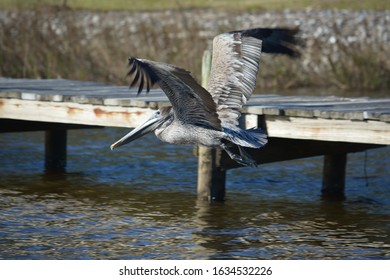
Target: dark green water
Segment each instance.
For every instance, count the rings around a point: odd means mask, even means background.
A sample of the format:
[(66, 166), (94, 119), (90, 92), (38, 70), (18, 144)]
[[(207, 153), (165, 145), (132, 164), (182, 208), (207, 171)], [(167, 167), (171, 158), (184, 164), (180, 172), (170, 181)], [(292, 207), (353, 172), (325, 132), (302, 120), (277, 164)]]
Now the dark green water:
[(125, 133), (127, 129), (70, 130), (68, 140), (68, 162), (67, 173), (60, 175), (44, 175), (43, 170), (43, 132), (0, 134), (0, 259), (390, 259), (390, 147), (350, 155), (348, 164), (346, 200), (335, 202), (323, 201), (320, 196), (322, 157), (263, 165), (256, 169), (242, 168), (227, 172), (227, 200), (223, 203), (210, 204), (196, 200), (196, 176), (197, 160), (192, 154), (192, 147), (181, 147), (160, 143), (153, 134), (113, 152), (109, 151), (109, 145)]

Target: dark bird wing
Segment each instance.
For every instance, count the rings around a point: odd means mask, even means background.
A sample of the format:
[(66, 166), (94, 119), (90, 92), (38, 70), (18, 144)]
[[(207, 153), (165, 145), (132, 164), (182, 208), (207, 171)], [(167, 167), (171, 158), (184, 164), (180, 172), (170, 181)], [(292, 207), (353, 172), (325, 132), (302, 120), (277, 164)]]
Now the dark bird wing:
[(168, 64), (130, 57), (129, 62), (130, 69), (128, 75), (132, 77), (131, 87), (138, 85), (138, 96), (144, 88), (148, 91), (153, 84), (158, 84), (167, 96), (173, 108), (175, 118), (184, 124), (191, 124), (205, 127), (213, 129), (221, 130), (221, 124), (216, 111), (216, 106), (212, 97), (202, 86), (198, 84), (188, 71)]
[(261, 52), (290, 55), (294, 57), (299, 55), (295, 47), (299, 42), (296, 35), (299, 30), (261, 28), (230, 32), (221, 34), (215, 37), (213, 41), (213, 48), (211, 72), (207, 88), (216, 103), (218, 114), (222, 124), (225, 127), (230, 125), (237, 126), (241, 108), (249, 99), (256, 85), (256, 81), (258, 72)]

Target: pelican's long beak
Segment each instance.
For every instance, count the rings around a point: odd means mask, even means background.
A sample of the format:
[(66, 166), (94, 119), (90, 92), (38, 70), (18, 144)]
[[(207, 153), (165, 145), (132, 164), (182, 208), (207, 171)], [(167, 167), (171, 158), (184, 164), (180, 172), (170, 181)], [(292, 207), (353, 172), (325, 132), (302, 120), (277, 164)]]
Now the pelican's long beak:
[(110, 146), (112, 150), (120, 146), (124, 145), (137, 139), (152, 131), (154, 131), (160, 124), (161, 117), (158, 116), (160, 115), (153, 114), (146, 122), (139, 126), (135, 128), (119, 140)]

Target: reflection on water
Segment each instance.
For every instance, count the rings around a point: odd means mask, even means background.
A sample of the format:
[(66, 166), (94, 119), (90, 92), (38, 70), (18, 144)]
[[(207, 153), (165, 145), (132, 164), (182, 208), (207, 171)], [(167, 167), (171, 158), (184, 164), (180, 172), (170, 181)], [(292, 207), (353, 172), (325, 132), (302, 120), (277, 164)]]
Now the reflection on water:
[(152, 135), (115, 152), (109, 151), (109, 145), (125, 133), (124, 129), (69, 131), (68, 163), (67, 173), (59, 175), (43, 175), (43, 132), (4, 134), (0, 135), (0, 259), (390, 259), (390, 181), (389, 148), (368, 151), (366, 163), (364, 153), (353, 154), (349, 158), (347, 181), (347, 200), (340, 202), (322, 201), (319, 195), (322, 163), (321, 158), (316, 158), (264, 165), (255, 170), (246, 168), (228, 171), (227, 202), (210, 204), (196, 200), (196, 159), (192, 154), (192, 147), (179, 147), (161, 143)]

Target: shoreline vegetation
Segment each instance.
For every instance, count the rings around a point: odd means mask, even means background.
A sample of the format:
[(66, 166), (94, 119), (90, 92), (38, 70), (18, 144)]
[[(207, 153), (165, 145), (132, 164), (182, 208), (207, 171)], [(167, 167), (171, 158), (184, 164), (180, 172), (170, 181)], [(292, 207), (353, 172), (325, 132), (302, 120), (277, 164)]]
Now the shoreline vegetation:
[(139, 1), (117, 0), (104, 1), (88, 0), (0, 0), (0, 9), (32, 9), (50, 6), (55, 7), (64, 7), (72, 9), (79, 9), (101, 11), (129, 11), (136, 12), (149, 11), (180, 10), (203, 9), (214, 9), (228, 11), (233, 11), (250, 12), (264, 10), (301, 9), (309, 8), (314, 9), (341, 9), (364, 10), (377, 10), (381, 11), (390, 9), (390, 3), (386, 0), (363, 0), (359, 1), (353, 0), (274, 0), (242, 0), (237, 2), (236, 0), (176, 0), (145, 0)]
[[(258, 84), (257, 92), (278, 89), (285, 90), (299, 88), (330, 88), (353, 91), (388, 91), (390, 87), (390, 14), (388, 1), (360, 1), (366, 10), (359, 10), (358, 4), (348, 10), (319, 8), (300, 8), (307, 2), (346, 4), (353, 1), (298, 1), (294, 9), (252, 7), (251, 3), (264, 1), (243, 1), (245, 7), (235, 10), (230, 6), (233, 1), (180, 1), (180, 7), (146, 11), (139, 7), (137, 12), (116, 8), (120, 0), (106, 1), (56, 1), (52, 0), (18, 1), (0, 1), (0, 49), (0, 76), (19, 78), (60, 78), (96, 81), (120, 85), (127, 84), (125, 76), (127, 57), (131, 55), (174, 64), (187, 69), (199, 80), (203, 50), (209, 47), (212, 37), (221, 32), (252, 27), (288, 27), (301, 29), (300, 35), (306, 44), (301, 57), (294, 60), (284, 57), (263, 55)], [(222, 8), (200, 9), (191, 7), (190, 2), (203, 3), (224, 6)], [(111, 7), (94, 6), (95, 11), (76, 5), (82, 2), (91, 5), (96, 2), (111, 3)], [(166, 5), (177, 5), (178, 1), (165, 1)], [(274, 1), (281, 5), (287, 1)], [(38, 3), (33, 7), (25, 3)], [(134, 1), (145, 3), (158, 1)], [(222, 2), (230, 2), (225, 7)]]

